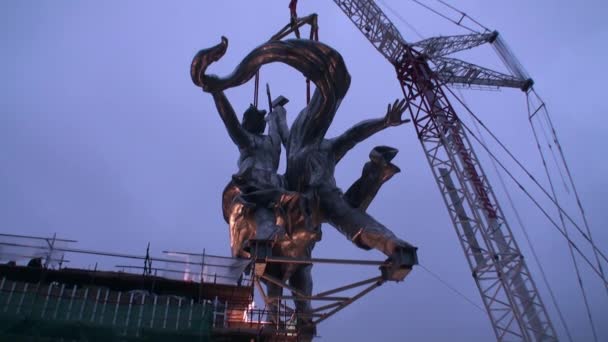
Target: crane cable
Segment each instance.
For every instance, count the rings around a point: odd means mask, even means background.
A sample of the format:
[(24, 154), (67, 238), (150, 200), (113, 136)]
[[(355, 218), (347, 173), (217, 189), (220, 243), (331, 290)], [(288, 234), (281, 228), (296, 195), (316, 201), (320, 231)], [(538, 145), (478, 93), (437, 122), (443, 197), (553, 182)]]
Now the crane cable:
[[(559, 152), (563, 166), (569, 179), (570, 186), (573, 190), (579, 210), (583, 219), (584, 225), (589, 242), (595, 247), (586, 215), (574, 183), (572, 175), (566, 162), (565, 157), (549, 114), (544, 103), (533, 88), (526, 94), (528, 106), (529, 119), (531, 119), (530, 110), (530, 93), (534, 94), (536, 99), (542, 103), (535, 112), (542, 110), (543, 116), (547, 122), (553, 138), (553, 141)], [(473, 18), (443, 0), (435, 0), (461, 15), (461, 19), (456, 23), (451, 19), (435, 11), (428, 6), (421, 3), (417, 0), (411, 0), (454, 23), (459, 26), (469, 29), (468, 27), (461, 25), (461, 21), (466, 17), (486, 31), (491, 31)], [(493, 46), (504, 53), (498, 53), (508, 67), (517, 61), (511, 60), (508, 61), (504, 60), (505, 56), (511, 56), (513, 55), (503, 41), (499, 39), (497, 42), (499, 46)], [(549, 143), (549, 148), (551, 152), (553, 160), (558, 170), (566, 191), (569, 191), (560, 166), (555, 155), (555, 152)], [(593, 251), (602, 277), (605, 278), (601, 263), (599, 259), (598, 250), (594, 247)], [(521, 75), (515, 72), (521, 78), (528, 78), (522, 66), (517, 62), (517, 66), (516, 70), (520, 70), (525, 74)], [(551, 141), (546, 135), (544, 128), (542, 132), (547, 142)], [(563, 212), (558, 204), (560, 216)], [(542, 119), (538, 122), (542, 127)], [(542, 151), (539, 145), (539, 150), (542, 156)], [(555, 192), (553, 198), (557, 201)], [(575, 225), (580, 232), (580, 228), (575, 224)], [(533, 121), (530, 121), (531, 126)], [(607, 261), (604, 255), (604, 259)]]
[[(528, 112), (531, 125), (535, 135), (535, 139), (538, 139), (531, 120), (530, 109), (530, 98), (529, 94), (533, 93), (537, 99), (541, 104), (535, 112), (542, 110), (543, 116), (547, 122), (553, 138), (553, 141), (560, 154), (562, 165), (565, 170), (574, 193), (579, 210), (583, 219), (586, 234), (568, 217), (569, 219), (594, 247), (593, 250), (598, 266), (599, 271), (605, 280), (605, 277), (598, 253), (601, 254), (595, 246), (587, 218), (573, 180), (572, 175), (566, 162), (565, 157), (549, 114), (544, 103), (533, 88), (529, 92), (525, 92), (528, 106)], [(461, 19), (456, 23), (451, 19), (439, 13), (428, 6), (421, 3), (417, 0), (411, 0), (458, 25), (468, 29), (468, 27), (461, 25), (461, 21), (466, 17), (486, 31), (490, 31), (489, 29), (462, 11), (449, 4), (443, 0), (435, 0), (461, 15)], [(552, 157), (565, 188), (569, 192), (562, 170), (558, 162), (550, 142), (548, 146), (551, 152)], [(504, 60), (504, 55), (512, 55), (507, 47), (503, 42), (499, 40), (500, 46), (495, 48), (504, 50), (509, 53), (498, 53), (508, 67), (511, 64)], [(547, 168), (543, 153), (537, 140), (537, 145), (542, 158), (545, 169)], [(558, 208), (560, 218), (565, 212), (561, 208), (558, 203), (555, 203)], [(554, 203), (558, 201), (554, 190), (552, 189)], [(544, 129), (541, 130), (547, 142), (551, 140), (547, 137)], [(546, 171), (550, 184), (552, 181), (547, 169)], [(542, 119), (538, 122), (542, 127)], [(521, 66), (519, 69), (524, 70)], [(607, 262), (604, 255), (602, 255)], [(608, 286), (606, 288), (608, 292)]]
[[(516, 219), (517, 223), (524, 235), (528, 246), (531, 251), (535, 262), (540, 272), (543, 282), (549, 293), (552, 303), (556, 310), (561, 323), (565, 330), (569, 341), (574, 342), (569, 328), (563, 315), (552, 288), (548, 280), (547, 276), (538, 256), (535, 248), (526, 229), (520, 214), (515, 205), (511, 195), (501, 174), (494, 160), (490, 158), (494, 171), (498, 178), (502, 188), (505, 194)], [(477, 123), (474, 119), (473, 124), (483, 144), (487, 146), (487, 144)], [(465, 101), (462, 92), (458, 91), (463, 102)]]
[(476, 303), (453, 286), (443, 279), (437, 274), (433, 272), (429, 269), (420, 263), (416, 266), (420, 267), (445, 286), (456, 294), (481, 311), (485, 313), (487, 313), (487, 311), (478, 304)]
[[(254, 107), (258, 108), (259, 90), (259, 81), (260, 77), (259, 74), (259, 70), (255, 73), (254, 88), (253, 103)], [(273, 109), (271, 108), (268, 110), (270, 111)]]
[(433, 8), (417, 0), (410, 0), (423, 7), (441, 17), (451, 22), (456, 25), (461, 27), (473, 33), (481, 33), (480, 31), (476, 30), (465, 25), (461, 22), (466, 18), (467, 18), (482, 28), (486, 32), (490, 32), (490, 30), (463, 12), (458, 10), (453, 7), (442, 1), (438, 0), (439, 2), (460, 14), (459, 20), (457, 21), (453, 19)]
[[(567, 230), (562, 231), (554, 220), (550, 218), (548, 214), (521, 184), (515, 178), (481, 140), (474, 133), (465, 123), (459, 120), (461, 124), (469, 133), (486, 151), (497, 164), (500, 165), (503, 170), (520, 188), (533, 202), (567, 240), (570, 252), (573, 262), (577, 279), (585, 305), (586, 311), (592, 330), (595, 342), (599, 341), (598, 340), (595, 325), (592, 317), (588, 300), (582, 281), (579, 268), (574, 255), (573, 250), (574, 248), (596, 273), (602, 278), (606, 287), (608, 283), (601, 273), (598, 272), (598, 271), (590, 261), (574, 243), (568, 235)], [(487, 131), (487, 129), (470, 110), (467, 108), (471, 116), (473, 116)], [(466, 107), (466, 105), (450, 90), (452, 94), (462, 105)], [(564, 224), (563, 217), (560, 211), (560, 218)], [(493, 134), (489, 130), (488, 131), (492, 136)]]
[(451, 9), (461, 14), (463, 19), (466, 17), (467, 18), (482, 28), (486, 31), (490, 31), (487, 27), (483, 25), (473, 18), (465, 13), (466, 12), (461, 11), (449, 4), (442, 0), (437, 0), (438, 2)]
[[(542, 117), (546, 119), (553, 136), (553, 142), (557, 147), (560, 154), (562, 164), (566, 172), (580, 212), (584, 223), (585, 229), (591, 240), (592, 238), (591, 232), (588, 221), (575, 185), (573, 179), (572, 175), (566, 162), (564, 154), (560, 144), (554, 127), (548, 111), (544, 102), (540, 98), (533, 88), (530, 92), (541, 102), (541, 106), (534, 112), (536, 113), (542, 109)], [(532, 115), (530, 115), (530, 102), (529, 93), (526, 93), (528, 107), (529, 121), (536, 138), (536, 134), (534, 126), (532, 122)], [(602, 267), (598, 253), (594, 249), (594, 255), (598, 264), (599, 271), (603, 275), (605, 275), (604, 271)], [(538, 148), (544, 163), (544, 158), (542, 150), (537, 140)], [(606, 286), (607, 294), (608, 292), (608, 286)], [(544, 137), (549, 141), (548, 137)], [(538, 120), (541, 124), (542, 121)]]
[[(482, 145), (483, 149), (484, 148), (503, 170), (518, 186), (527, 196), (544, 215), (561, 234), (565, 237), (568, 242), (581, 256), (592, 269), (603, 281), (605, 286), (608, 286), (608, 282), (601, 274), (595, 266), (582, 252), (581, 250), (569, 237), (558, 225), (550, 216), (547, 212), (520, 182), (516, 180), (512, 173), (508, 171), (506, 167), (502, 164), (494, 154), (490, 152), (487, 146)], [(479, 139), (472, 131), (467, 125), (461, 122), (462, 126), (473, 136), (473, 138), (481, 144)]]
[[(581, 250), (564, 232), (541, 205), (504, 165), (480, 140), (468, 126), (463, 122), (459, 120), (461, 124), (486, 151), (497, 163), (501, 168), (518, 186), (560, 233), (565, 237), (568, 242), (581, 256), (592, 269), (602, 280), (605, 286), (608, 286), (608, 282), (605, 278), (591, 262), (582, 252)], [(479, 123), (494, 139), (506, 149), (502, 143), (496, 137), (470, 109), (457, 97), (449, 87), (447, 87), (448, 91), (456, 98)], [(598, 249), (593, 242), (591, 242), (593, 248)], [(599, 251), (600, 255), (605, 258), (605, 256)], [(530, 177), (535, 181), (534, 177), (529, 174)], [(507, 152), (514, 158), (508, 149)], [(516, 162), (520, 163), (517, 159)], [(565, 214), (566, 217), (570, 217)]]
[[(547, 130), (544, 125), (542, 119), (537, 119), (538, 123), (548, 148), (550, 150), (552, 159), (556, 169), (557, 169), (560, 176), (560, 179), (567, 193), (569, 194), (570, 190), (566, 182), (562, 168), (559, 163), (556, 156), (555, 151), (547, 134)], [(534, 125), (533, 120), (534, 114), (530, 115), (531, 102), (529, 96), (527, 95), (528, 114), (528, 118), (530, 123), (530, 125)], [(546, 106), (543, 102), (537, 109), (535, 113), (541, 110)]]
[[(596, 245), (593, 241), (579, 226), (564, 210), (547, 191), (513, 154), (479, 118), (479, 117), (474, 114), (469, 107), (460, 100), (449, 87), (446, 87), (451, 94), (460, 102), (469, 113), (490, 135), (499, 145), (516, 163), (526, 174), (539, 188), (550, 200), (554, 204), (556, 205), (558, 209), (577, 229), (587, 242), (589, 242), (594, 250), (608, 263), (608, 258)], [(602, 278), (606, 283), (606, 280), (603, 276)]]
[[(579, 268), (572, 246), (568, 244), (569, 251), (575, 270), (576, 275), (578, 279), (578, 283), (583, 299), (585, 305), (586, 311), (592, 330), (594, 338), (594, 341), (598, 341), (596, 329), (592, 316), (585, 288), (581, 277)], [(542, 162), (553, 196), (557, 203), (557, 198), (554, 185), (543, 153), (541, 147), (536, 130), (530, 119), (530, 124), (532, 128), (534, 138), (541, 156)], [(567, 227), (562, 212), (558, 211), (559, 216), (562, 228), (567, 236), (568, 232)], [(602, 276), (604, 275), (601, 265), (598, 259), (598, 264), (599, 270)], [(530, 108), (528, 105), (528, 113), (530, 113)]]
[(412, 25), (401, 15), (395, 10), (391, 7), (383, 0), (378, 0), (379, 3), (384, 7), (390, 11), (398, 20), (404, 24), (412, 31), (417, 35), (419, 39), (423, 40), (424, 36)]

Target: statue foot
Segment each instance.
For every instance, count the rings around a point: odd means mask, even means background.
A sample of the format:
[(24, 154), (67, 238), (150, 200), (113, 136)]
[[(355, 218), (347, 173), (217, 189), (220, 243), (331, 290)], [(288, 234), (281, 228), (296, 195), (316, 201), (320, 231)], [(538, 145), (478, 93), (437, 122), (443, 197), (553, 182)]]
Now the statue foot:
[(384, 280), (397, 281), (402, 281), (409, 273), (414, 265), (418, 264), (417, 253), (417, 247), (409, 246), (400, 246), (396, 248), (392, 254), (387, 260), (388, 265), (384, 265), (380, 267), (381, 273)]
[(391, 162), (398, 152), (398, 149), (388, 146), (376, 146), (370, 153), (369, 157), (372, 163), (380, 172), (380, 179), (383, 184), (385, 182), (401, 171), (399, 167), (392, 163)]
[(302, 341), (303, 342), (308, 341), (312, 341), (314, 337), (317, 334), (316, 325), (312, 323), (312, 320), (305, 320), (301, 322), (298, 320), (297, 328), (298, 332), (298, 341)]
[(377, 146), (372, 149), (369, 155), (370, 160), (375, 163), (383, 165), (383, 164), (387, 164), (391, 162), (398, 152), (398, 149), (388, 146)]

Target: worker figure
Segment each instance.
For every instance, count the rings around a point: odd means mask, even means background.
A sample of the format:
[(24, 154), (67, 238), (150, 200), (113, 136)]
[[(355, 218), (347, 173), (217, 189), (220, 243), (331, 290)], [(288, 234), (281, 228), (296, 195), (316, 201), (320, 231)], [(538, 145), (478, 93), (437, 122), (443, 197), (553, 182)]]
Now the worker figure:
[[(273, 208), (272, 197), (264, 194), (282, 191), (283, 185), (282, 177), (277, 174), (281, 149), (281, 141), (278, 133), (277, 120), (273, 119), (279, 111), (286, 111), (279, 105), (265, 118), (266, 111), (261, 111), (252, 105), (246, 110), (240, 124), (230, 103), (222, 91), (211, 92), (221, 118), (232, 140), (239, 149), (238, 172), (232, 176), (232, 180), (224, 190), (222, 202), (224, 217), (229, 225), (232, 255), (248, 257), (247, 246), (252, 240), (273, 241), (281, 231), (275, 223), (275, 216)], [(268, 123), (268, 134), (264, 135), (267, 121)], [(256, 201), (250, 201), (250, 197), (255, 197)]]
[[(411, 254), (415, 254), (415, 247), (398, 238), (388, 229), (369, 215), (365, 211), (379, 190), (380, 186), (400, 170), (391, 161), (398, 151), (394, 148), (383, 146), (375, 147), (370, 154), (370, 161), (365, 165), (362, 175), (349, 189), (345, 195), (337, 186), (334, 175), (335, 167), (348, 151), (364, 140), (386, 128), (401, 125), (411, 120), (401, 118), (405, 108), (405, 100), (397, 101), (389, 105), (385, 115), (381, 118), (366, 120), (357, 124), (338, 137), (331, 139), (324, 139), (317, 148), (306, 147), (307, 155), (298, 157), (306, 159), (305, 172), (300, 172), (297, 177), (287, 177), (287, 182), (292, 181), (290, 191), (295, 185), (299, 203), (305, 202), (306, 209), (302, 209), (302, 205), (297, 206), (290, 203), (292, 210), (284, 208), (285, 216), (292, 219), (296, 218), (299, 222), (288, 224), (286, 228), (291, 239), (283, 239), (277, 242), (277, 251), (296, 258), (310, 258), (315, 244), (321, 237), (321, 222), (328, 222), (359, 247), (367, 250), (375, 248), (391, 258), (406, 249)], [(311, 265), (282, 265), (282, 274), (289, 279), (289, 285), (309, 297), (312, 293)], [(301, 324), (306, 324), (311, 318), (312, 309), (308, 300), (296, 300), (296, 310), (306, 318)], [(290, 150), (290, 134), (285, 121), (278, 117), (281, 137), (286, 144), (288, 159), (294, 151)], [(281, 295), (282, 288), (270, 286), (267, 290), (275, 296)], [(283, 206), (293, 198), (281, 201)], [(305, 216), (312, 216), (308, 221)]]
[(402, 125), (410, 120), (401, 118), (405, 108), (405, 100), (397, 101), (388, 105), (386, 115), (381, 118), (368, 120), (358, 123), (343, 134), (333, 139), (323, 139), (317, 147), (299, 146), (300, 150), (293, 151), (293, 138), (284, 124), (280, 125), (280, 131), (283, 141), (288, 140), (286, 148), (288, 161), (287, 165), (286, 184), (289, 190), (304, 194), (318, 199), (321, 220), (329, 223), (337, 229), (359, 247), (366, 249), (376, 249), (391, 257), (397, 248), (414, 248), (404, 241), (397, 238), (393, 233), (362, 210), (350, 205), (343, 195), (342, 191), (337, 187), (334, 175), (335, 167), (348, 151), (359, 143), (374, 134), (388, 127)]

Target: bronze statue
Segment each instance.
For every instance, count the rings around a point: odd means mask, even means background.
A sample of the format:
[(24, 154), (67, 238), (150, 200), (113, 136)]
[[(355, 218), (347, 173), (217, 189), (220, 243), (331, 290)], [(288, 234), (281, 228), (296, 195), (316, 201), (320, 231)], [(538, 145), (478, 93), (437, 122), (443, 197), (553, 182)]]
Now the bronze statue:
[[(250, 52), (229, 76), (223, 78), (205, 73), (208, 66), (222, 57), (226, 50), (228, 41), (222, 36), (222, 42), (214, 47), (199, 51), (192, 62), (191, 75), (194, 83), (213, 96), (219, 113), (232, 139), (240, 149), (239, 171), (224, 191), (223, 202), (224, 216), (230, 226), (232, 251), (234, 256), (248, 256), (247, 245), (254, 241), (269, 241), (272, 245), (272, 255), (309, 259), (315, 244), (321, 237), (321, 223), (328, 222), (360, 248), (379, 250), (399, 264), (404, 253), (415, 261), (415, 247), (396, 237), (394, 233), (365, 212), (381, 186), (400, 169), (390, 162), (398, 151), (394, 148), (379, 146), (373, 149), (360, 177), (345, 194), (337, 187), (334, 176), (335, 166), (355, 145), (381, 130), (408, 122), (401, 118), (405, 108), (405, 101), (394, 101), (382, 118), (363, 121), (336, 138), (326, 140), (325, 135), (350, 85), (350, 76), (339, 53), (325, 44), (309, 40), (268, 41)], [(223, 90), (243, 84), (253, 77), (262, 65), (279, 61), (294, 67), (315, 84), (316, 88), (310, 102), (298, 115), (290, 128), (287, 127), (285, 109), (281, 106), (273, 107), (267, 119), (269, 126), (268, 134), (264, 136), (263, 113), (250, 106), (240, 124), (230, 104), (224, 95)], [(264, 272), (282, 281), (289, 281), (290, 285), (305, 295), (312, 294), (311, 265), (291, 264), (270, 264)], [(284, 177), (277, 175), (281, 140), (287, 151), (287, 169)], [(309, 300), (297, 300), (295, 309), (306, 314), (311, 312)], [(279, 296), (282, 288), (268, 282), (268, 296)], [(304, 319), (298, 324), (307, 324), (310, 320)]]
[[(350, 205), (343, 195), (341, 190), (337, 188), (334, 176), (335, 167), (345, 154), (357, 144), (374, 134), (388, 127), (402, 125), (410, 120), (402, 120), (401, 116), (405, 109), (405, 101), (395, 101), (394, 105), (389, 104), (386, 115), (381, 118), (364, 121), (354, 126), (338, 137), (331, 139), (322, 139), (320, 143), (308, 145), (303, 147), (296, 145), (296, 151), (292, 143), (291, 134), (288, 146), (286, 146), (288, 158), (286, 184), (289, 189), (318, 198), (322, 221), (330, 223), (350, 240), (358, 246), (365, 249), (376, 249), (391, 257), (397, 248), (411, 248), (411, 246), (398, 238), (389, 230), (379, 223), (364, 211)], [(281, 129), (285, 129), (284, 125), (280, 125)]]

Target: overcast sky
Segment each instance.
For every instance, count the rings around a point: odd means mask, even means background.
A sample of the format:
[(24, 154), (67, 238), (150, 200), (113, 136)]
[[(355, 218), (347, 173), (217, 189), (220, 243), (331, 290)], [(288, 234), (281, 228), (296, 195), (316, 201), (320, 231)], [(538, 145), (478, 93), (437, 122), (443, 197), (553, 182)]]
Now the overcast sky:
[[(228, 137), (209, 96), (193, 85), (189, 75), (190, 60), (198, 50), (216, 44), (223, 34), (230, 39), (227, 55), (209, 71), (225, 76), (247, 52), (270, 37), (288, 21), (288, 1), (16, 1), (0, 1), (0, 231), (45, 236), (54, 234), (77, 240), (80, 248), (144, 254), (147, 242), (156, 256), (166, 249), (229, 255), (228, 232), (220, 210), (221, 191), (235, 169), (238, 152)], [(608, 40), (607, 5), (602, 1), (470, 1), (460, 1), (459, 8), (501, 33), (535, 81), (552, 114), (596, 240), (602, 251), (608, 250), (608, 217), (605, 202), (608, 190), (605, 134), (607, 105), (603, 80), (607, 79), (605, 44)], [(390, 129), (357, 146), (336, 169), (336, 181), (344, 190), (357, 178), (372, 146), (384, 144), (400, 149), (395, 162), (404, 170), (383, 188), (368, 211), (404, 239), (419, 247), (420, 262), (481, 306), (481, 300), (439, 192), (411, 125)], [(385, 341), (482, 341), (494, 339), (487, 315), (418, 267), (403, 283), (385, 285), (318, 326), (321, 341), (366, 341), (374, 338)], [(319, 13), (320, 39), (342, 53), (353, 81), (328, 135), (332, 138), (360, 120), (384, 115), (387, 103), (402, 95), (391, 65), (376, 52), (331, 0), (300, 0), (299, 14)], [(589, 341), (592, 337), (564, 238), (538, 213), (512, 183), (508, 184), (576, 341)], [(535, 174), (542, 178), (543, 171), (526, 116), (525, 95), (521, 91), (508, 89), (498, 92), (463, 90), (468, 104)], [(305, 105), (305, 83), (301, 76), (284, 65), (264, 67), (260, 84), (270, 83), (274, 95), (282, 94), (291, 100), (287, 107), (289, 120)], [(425, 37), (466, 33), (408, 1), (385, 0)], [(513, 229), (561, 338), (567, 340), (530, 252), (487, 157), (477, 148)], [(360, 251), (327, 225), (314, 256), (382, 260), (381, 253)], [(580, 266), (601, 340), (608, 340), (608, 298), (598, 278), (584, 265)], [(315, 289), (324, 289), (375, 274), (375, 269), (315, 267)], [(252, 83), (227, 93), (236, 110), (241, 114), (253, 99)], [(482, 48), (469, 56), (489, 67), (501, 67), (491, 48)], [(407, 41), (418, 40), (417, 34), (390, 14)], [(579, 219), (573, 200), (564, 202), (570, 214)], [(529, 180), (517, 173), (527, 187), (533, 188)], [(566, 193), (559, 181), (558, 192)], [(463, 111), (462, 119), (471, 122)]]

